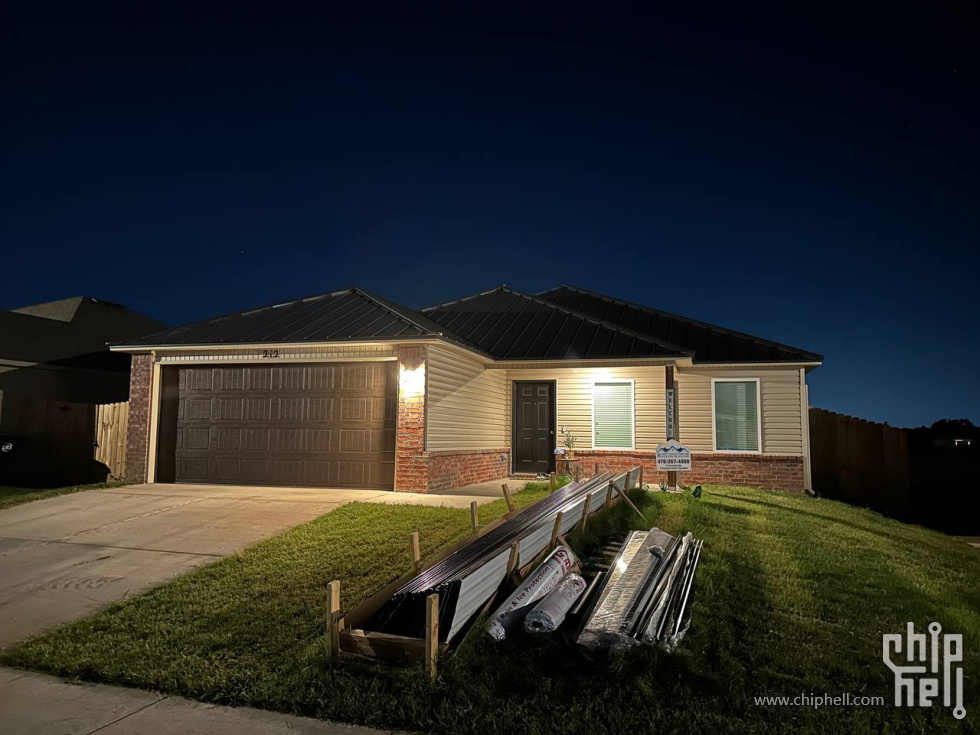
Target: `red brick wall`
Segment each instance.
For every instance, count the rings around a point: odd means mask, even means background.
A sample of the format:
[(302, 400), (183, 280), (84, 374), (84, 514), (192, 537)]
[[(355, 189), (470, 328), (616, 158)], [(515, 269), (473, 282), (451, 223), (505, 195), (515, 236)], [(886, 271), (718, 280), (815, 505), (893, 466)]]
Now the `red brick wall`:
[(406, 371), (427, 370), (427, 346), (399, 346), (398, 353), (399, 379), (395, 469), (395, 490), (405, 492), (431, 492), (453, 489), (467, 485), (507, 477), (510, 471), (510, 451), (506, 448), (429, 452), (425, 450), (426, 405), (427, 381), (420, 386), (419, 374), (406, 378)]
[(148, 451), (150, 408), (152, 393), (152, 374), (153, 362), (151, 354), (138, 354), (132, 356), (130, 381), (128, 431), (126, 443), (126, 479), (132, 482), (142, 483), (147, 481)]
[(450, 490), (472, 484), (507, 478), (511, 471), (510, 448), (498, 448), (485, 450), (463, 450), (443, 451), (426, 453), (425, 457), (428, 467), (428, 492)]
[[(695, 453), (692, 457), (692, 472), (680, 473), (679, 482), (686, 485), (703, 483), (745, 486), (796, 493), (802, 493), (804, 488), (804, 465), (802, 456), (716, 453)], [(604, 452), (576, 451), (576, 456), (582, 459), (585, 472), (590, 473), (595, 462), (599, 462), (601, 471), (622, 471), (640, 464), (644, 471), (644, 482), (657, 483), (666, 480), (666, 473), (657, 471), (654, 452)]]
[[(427, 346), (399, 346), (398, 351), (399, 381), (395, 460), (395, 490), (407, 492), (426, 492), (428, 485), (428, 465), (425, 453), (425, 410), (426, 385), (419, 386), (406, 379), (405, 371), (426, 370)], [(419, 373), (415, 373), (416, 382)]]

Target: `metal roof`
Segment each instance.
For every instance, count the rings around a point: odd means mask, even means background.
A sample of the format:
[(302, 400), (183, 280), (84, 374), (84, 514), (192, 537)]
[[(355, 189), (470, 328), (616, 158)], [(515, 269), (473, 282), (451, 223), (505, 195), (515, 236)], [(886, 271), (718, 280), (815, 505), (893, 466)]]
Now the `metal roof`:
[(605, 321), (644, 335), (649, 338), (667, 341), (693, 352), (697, 363), (821, 362), (824, 357), (815, 353), (710, 324), (570, 286), (563, 285), (537, 295), (543, 300), (589, 317)]
[(131, 347), (238, 344), (279, 344), (299, 342), (389, 341), (438, 338), (499, 360), (547, 360), (693, 357), (696, 362), (821, 362), (820, 355), (647, 307), (564, 285), (534, 296), (503, 286), (489, 291), (415, 311), (360, 288), (351, 288), (220, 316), (157, 333), (118, 346), (123, 349)]
[(404, 339), (440, 337), (456, 341), (445, 329), (418, 313), (358, 288), (351, 288), (212, 318), (146, 336), (125, 346), (160, 346), (230, 344), (252, 344), (302, 342), (367, 341), (378, 339)]
[(535, 360), (664, 357), (690, 357), (690, 351), (660, 339), (648, 336), (569, 309), (558, 304), (502, 286), (494, 290), (423, 309), (422, 313), (454, 334), (500, 360)]

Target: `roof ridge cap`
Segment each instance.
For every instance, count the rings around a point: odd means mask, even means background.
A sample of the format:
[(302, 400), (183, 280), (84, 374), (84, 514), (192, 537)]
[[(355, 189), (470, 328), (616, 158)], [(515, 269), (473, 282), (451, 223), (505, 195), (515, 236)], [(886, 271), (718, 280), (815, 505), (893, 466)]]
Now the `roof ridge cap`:
[(390, 304), (406, 311), (416, 313), (428, 319), (425, 315), (380, 295), (355, 286), (352, 290), (390, 312), (403, 321), (421, 330), (428, 336), (438, 336), (471, 351), (475, 351), (490, 358), (495, 359), (490, 353), (433, 320), (429, 320), (442, 331), (435, 332), (424, 325), (393, 309)]
[(355, 286), (350, 291), (358, 294), (393, 314), (399, 319), (409, 325), (421, 330), (427, 335), (433, 335), (444, 336), (442, 332), (432, 332), (431, 329), (411, 319), (397, 310), (392, 308), (386, 301), (402, 309), (407, 309), (407, 307), (363, 289)]
[(452, 305), (481, 296), (484, 296), (502, 290), (507, 290), (510, 288), (503, 284), (494, 288), (443, 302), (424, 307), (418, 310), (421, 314), (425, 315), (425, 312)]

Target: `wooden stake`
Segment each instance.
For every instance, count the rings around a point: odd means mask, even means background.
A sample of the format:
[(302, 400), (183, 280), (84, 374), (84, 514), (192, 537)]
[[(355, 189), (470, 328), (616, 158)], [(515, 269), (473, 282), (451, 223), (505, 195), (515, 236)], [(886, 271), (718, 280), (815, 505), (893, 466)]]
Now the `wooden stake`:
[(507, 571), (508, 575), (514, 572), (517, 568), (519, 560), (519, 541), (515, 541), (511, 544), (510, 551), (510, 555), (508, 560)]
[(642, 464), (640, 467), (639, 465), (638, 485), (641, 490), (643, 487), (643, 469)]
[(421, 569), (420, 545), (418, 532), (413, 532), (409, 538), (409, 557), (412, 564), (412, 571), (417, 574)]
[(507, 484), (503, 484), (502, 487), (503, 493), (509, 512), (514, 513), (515, 507), (510, 494), (509, 488)]
[(607, 487), (605, 503), (605, 507), (608, 508), (612, 507), (613, 501), (613, 486), (611, 481)]
[(633, 503), (625, 492), (625, 491), (620, 493), (621, 498), (642, 518), (646, 521), (647, 519), (634, 503)]
[(437, 674), (437, 670), (439, 611), (439, 594), (431, 594), (426, 599), (425, 655), (427, 673), (431, 680), (435, 681)]
[(327, 617), (328, 634), (329, 656), (331, 660), (335, 660), (339, 657), (340, 651), (339, 642), (340, 624), (340, 581), (334, 580), (329, 583), (327, 590), (327, 605), (328, 619)]
[(472, 501), (470, 505), (470, 517), (471, 521), (472, 531), (475, 535), (479, 530), (478, 509), (478, 505), (477, 501)]
[(599, 462), (595, 462), (594, 465), (594, 471), (593, 476), (597, 476), (599, 473)]
[(559, 511), (556, 516), (549, 546), (549, 548), (554, 547), (556, 540), (560, 537), (563, 515), (563, 511)]
[(556, 488), (556, 473), (552, 471), (549, 475), (549, 493), (553, 493)]
[(581, 520), (581, 527), (583, 531), (586, 529), (590, 506), (591, 505), (592, 493), (590, 492), (585, 495), (585, 501), (583, 505), (583, 508)]

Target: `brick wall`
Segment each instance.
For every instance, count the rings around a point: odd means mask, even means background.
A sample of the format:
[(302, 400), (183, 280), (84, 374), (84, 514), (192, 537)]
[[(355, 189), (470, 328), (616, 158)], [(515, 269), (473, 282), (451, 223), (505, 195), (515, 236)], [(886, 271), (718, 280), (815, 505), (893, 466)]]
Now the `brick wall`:
[(404, 492), (426, 492), (429, 480), (427, 459), (425, 455), (425, 410), (426, 384), (425, 379), (427, 346), (398, 346), (398, 373), (399, 377), (395, 469), (395, 489)]
[(507, 477), (510, 471), (510, 453), (508, 448), (428, 452), (425, 448), (426, 407), (427, 381), (424, 376), (427, 366), (427, 346), (409, 346), (398, 347), (399, 386), (398, 391), (398, 415), (396, 437), (395, 490), (405, 492), (432, 492), (453, 489), (467, 485)]
[(137, 354), (132, 356), (130, 381), (128, 431), (126, 442), (126, 479), (132, 482), (142, 483), (147, 481), (149, 427), (152, 392), (152, 379), (153, 359), (151, 354)]
[[(703, 483), (745, 486), (796, 493), (802, 493), (804, 488), (804, 465), (802, 456), (715, 453), (695, 453), (692, 457), (692, 471), (679, 474), (679, 482), (686, 485)], [(657, 471), (655, 454), (651, 452), (604, 452), (576, 451), (576, 457), (581, 458), (585, 472), (590, 473), (595, 462), (599, 462), (601, 471), (619, 472), (640, 464), (644, 471), (644, 482), (657, 483), (666, 482), (666, 473)]]
[(428, 492), (450, 490), (464, 486), (508, 477), (511, 469), (510, 448), (498, 448), (483, 450), (462, 450), (431, 452), (425, 454), (425, 460), (428, 466)]

